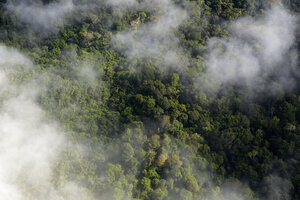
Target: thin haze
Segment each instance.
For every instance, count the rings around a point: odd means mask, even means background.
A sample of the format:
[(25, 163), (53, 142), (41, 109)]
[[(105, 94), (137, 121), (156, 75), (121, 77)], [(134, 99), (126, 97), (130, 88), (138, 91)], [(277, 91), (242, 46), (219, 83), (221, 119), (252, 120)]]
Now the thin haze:
[[(0, 156), (0, 199), (22, 200), (27, 199), (90, 199), (83, 194), (77, 183), (69, 182), (61, 186), (67, 191), (67, 195), (63, 195), (52, 185), (52, 176), (54, 172), (54, 164), (59, 160), (60, 152), (65, 150), (65, 144), (69, 143), (57, 123), (46, 118), (43, 109), (36, 103), (37, 91), (31, 91), (36, 85), (27, 85), (21, 86), (11, 81), (6, 69), (10, 66), (24, 66), (28, 68), (32, 67), (30, 60), (14, 49), (0, 45), (0, 84), (1, 88), (0, 95), (1, 102), (0, 121), (0, 143), (1, 147)], [(218, 91), (221, 85), (234, 84), (244, 85), (251, 91), (255, 91), (259, 87), (276, 91), (275, 85), (268, 82), (267, 77), (274, 74), (276, 79), (275, 83), (285, 88), (289, 88), (295, 84), (292, 74), (299, 73), (295, 68), (297, 56), (292, 49), (295, 37), (294, 33), (297, 22), (295, 17), (282, 8), (275, 7), (271, 10), (267, 11), (264, 17), (256, 19), (248, 17), (240, 19), (233, 23), (231, 30), (232, 36), (227, 39), (214, 38), (209, 42), (205, 88), (214, 91)], [(148, 4), (139, 4), (134, 0), (120, 1), (106, 1), (114, 7), (126, 7), (143, 6), (151, 8), (156, 7), (161, 8), (162, 13), (158, 19), (148, 23), (142, 27), (134, 28), (130, 31), (122, 32), (114, 36), (114, 44), (117, 49), (125, 49), (126, 54), (129, 58), (138, 57), (158, 57), (162, 55), (165, 63), (170, 65), (179, 63), (178, 52), (181, 52), (178, 39), (172, 31), (186, 19), (185, 12), (173, 4), (171, 0), (158, 1), (153, 0)], [(8, 7), (24, 22), (44, 29), (55, 28), (63, 23), (64, 18), (73, 11), (73, 5), (71, 1), (61, 1), (46, 5), (21, 3), (14, 7)], [(233, 191), (224, 186), (217, 196), (208, 197), (208, 199), (231, 199), (235, 196), (243, 199), (243, 191), (247, 189), (238, 187)], [(93, 70), (89, 69), (79, 68), (79, 75), (90, 80)], [(35, 195), (26, 197), (26, 191), (36, 188)], [(204, 182), (200, 178), (197, 183)]]
[[(58, 123), (47, 118), (44, 110), (37, 102), (40, 87), (45, 87), (40, 85), (35, 84), (33, 80), (29, 80), (26, 84), (19, 84), (13, 81), (14, 74), (19, 69), (26, 70), (31, 70), (35, 67), (28, 58), (15, 49), (0, 45), (0, 60), (2, 61), (0, 65), (0, 86), (7, 89), (1, 91), (0, 96), (1, 100), (0, 121), (0, 143), (1, 147), (0, 156), (0, 199), (19, 200), (38, 200), (42, 199), (49, 200), (75, 200), (84, 199), (88, 200), (97, 199), (115, 199), (117, 198), (113, 191), (122, 191), (124, 199), (131, 199), (131, 191), (126, 191), (123, 187), (119, 188), (113, 185), (107, 187), (104, 191), (94, 198), (92, 194), (85, 194), (84, 189), (85, 185), (80, 182), (80, 175), (71, 173), (64, 174), (64, 172), (57, 174), (56, 169), (62, 158), (62, 152), (67, 151), (75, 152), (82, 151), (88, 158), (94, 155), (85, 147), (81, 145), (79, 150), (73, 143), (69, 141), (67, 136), (60, 128)], [(143, 143), (133, 139), (130, 143), (124, 138), (119, 141), (120, 149), (114, 149), (113, 153), (108, 150), (104, 156), (104, 160), (98, 163), (97, 168), (101, 168), (105, 171), (105, 166), (110, 164), (106, 160), (119, 160), (120, 165), (126, 165), (127, 155), (122, 153), (124, 146), (129, 145), (135, 153), (140, 149)], [(197, 177), (197, 182), (201, 188), (203, 184), (214, 186), (214, 183), (209, 179), (210, 175), (204, 168), (200, 176), (194, 173), (199, 166), (194, 165), (187, 151), (183, 161), (193, 167), (195, 167), (193, 176)], [(219, 192), (206, 198), (211, 199), (230, 199), (235, 196), (243, 197), (239, 191), (244, 191), (248, 187), (242, 187), (238, 190), (231, 190), (222, 187)], [(68, 169), (78, 168), (77, 155), (67, 161), (63, 161), (62, 165), (66, 165)], [(168, 156), (174, 153), (172, 149), (168, 149), (167, 146), (177, 146), (175, 139), (170, 139), (168, 144), (165, 149), (164, 155)], [(102, 174), (94, 174), (95, 180), (99, 178), (105, 182), (110, 177), (103, 172)], [(118, 143), (113, 142), (112, 144), (107, 144), (107, 149), (113, 150), (108, 146), (115, 147)], [(139, 138), (148, 138), (145, 136), (138, 136), (137, 133), (133, 135)], [(203, 168), (206, 162), (203, 157)], [(71, 177), (72, 181), (63, 177)], [(184, 183), (179, 188), (185, 188)], [(13, 71), (6, 70), (13, 67)], [(132, 155), (130, 157), (130, 159), (136, 159)], [(55, 179), (57, 175), (62, 178)], [(52, 183), (56, 180), (56, 186)], [(102, 147), (97, 146), (97, 150)], [(188, 195), (188, 191), (183, 189)], [(42, 76), (36, 78), (45, 78)], [(101, 151), (95, 153), (98, 155)], [(179, 151), (183, 151), (184, 147)], [(175, 199), (178, 197), (171, 197)]]
[[(228, 39), (218, 38), (212, 38), (208, 45), (207, 69), (205, 74), (207, 82), (199, 81), (204, 84), (209, 92), (218, 92), (223, 86), (230, 85), (237, 85), (242, 86), (246, 89), (247, 93), (266, 92), (270, 94), (276, 93), (282, 90), (290, 90), (295, 86), (296, 80), (299, 76), (299, 69), (296, 68), (298, 57), (293, 48), (295, 40), (295, 31), (297, 23), (297, 18), (281, 7), (274, 7), (270, 10), (266, 11), (265, 15), (259, 18), (247, 17), (242, 18), (234, 22), (230, 29), (231, 35)], [(273, 77), (271, 82), (269, 77)]]
[(121, 50), (130, 58), (157, 58), (163, 60), (165, 65), (175, 66), (181, 64), (181, 58), (179, 58), (179, 54), (182, 53), (182, 49), (179, 46), (179, 40), (174, 33), (175, 28), (176, 28), (186, 19), (187, 15), (184, 10), (176, 6), (169, 0), (160, 1), (152, 0), (146, 3), (141, 3), (139, 6), (143, 8), (149, 8), (147, 9), (158, 8), (159, 10), (160, 16), (156, 19), (143, 25), (139, 26), (141, 22), (139, 18), (138, 18), (130, 31), (124, 31), (119, 33), (114, 36), (113, 40), (113, 44), (116, 49)]
[(24, 56), (15, 49), (0, 45), (0, 84), (1, 88), (0, 95), (1, 102), (0, 121), (0, 144), (1, 148), (0, 153), (0, 199), (15, 200), (38, 199), (53, 200), (70, 199), (89, 199), (81, 190), (77, 183), (67, 181), (59, 184), (60, 189), (55, 188), (53, 184), (53, 178), (55, 166), (60, 160), (60, 153), (70, 147), (75, 150), (75, 146), (66, 139), (66, 135), (59, 127), (58, 123), (47, 118), (43, 109), (38, 105), (37, 100), (40, 87), (31, 80), (25, 83), (19, 84), (13, 80), (15, 75), (21, 68), (21, 73), (27, 70), (31, 70), (33, 66), (29, 59)]
[[(121, 191), (124, 198), (131, 199), (131, 191), (127, 191), (123, 186), (108, 185), (104, 190), (96, 195), (84, 193), (86, 185), (81, 182), (80, 167), (77, 158), (82, 156), (88, 158), (95, 159), (93, 153), (89, 151), (87, 147), (81, 145), (78, 147), (68, 140), (67, 136), (60, 128), (58, 123), (47, 118), (44, 110), (37, 102), (40, 87), (45, 86), (35, 84), (32, 80), (27, 81), (27, 84), (19, 84), (12, 81), (15, 72), (22, 68), (21, 73), (25, 70), (31, 70), (34, 66), (29, 59), (16, 50), (0, 45), (0, 60), (2, 61), (0, 65), (0, 85), (2, 89), (0, 93), (1, 104), (0, 115), (0, 143), (1, 147), (0, 156), (0, 199), (19, 200), (38, 200), (42, 199), (49, 200), (67, 200), (118, 199)], [(230, 182), (220, 187), (219, 190), (211, 191), (216, 187), (214, 182), (210, 179), (211, 175), (206, 169), (207, 161), (203, 157), (201, 164), (197, 163), (193, 163), (193, 158), (189, 158), (190, 152), (183, 147), (180, 150), (181, 157), (184, 154), (182, 161), (187, 165), (187, 170), (192, 167), (192, 174), (184, 175), (194, 177), (199, 187), (208, 186), (211, 193), (204, 197), (194, 199), (228, 200), (237, 198), (246, 200), (245, 194), (249, 191), (248, 187), (237, 182)], [(102, 173), (92, 175), (93, 181), (108, 181), (110, 177), (105, 172), (106, 166), (110, 165), (109, 160), (118, 160), (121, 167), (125, 165), (129, 155), (123, 153), (124, 147), (129, 144), (125, 139), (121, 139), (120, 141), (110, 144), (105, 148), (107, 150), (100, 161), (94, 167), (98, 169)], [(72, 171), (65, 174), (63, 170), (57, 174), (56, 168), (63, 158), (61, 153), (66, 151), (75, 152), (74, 157), (70, 156), (68, 160), (63, 160), (61, 165), (65, 165), (66, 169)], [(272, 198), (277, 198), (277, 196), (288, 190), (285, 183), (279, 183), (277, 180), (277, 184), (273, 187), (270, 183), (270, 188), (276, 189), (279, 193), (272, 194)], [(174, 154), (173, 150), (168, 148), (168, 146), (176, 146), (180, 143), (174, 139), (169, 139), (168, 145), (161, 149), (165, 149), (162, 153), (165, 157)], [(135, 159), (136, 153), (144, 143), (132, 140), (129, 146), (134, 149), (130, 159)], [(185, 188), (185, 184), (181, 182), (181, 186), (184, 197), (191, 195)], [(96, 150), (95, 155), (99, 156), (102, 152), (98, 143)], [(176, 167), (173, 167), (170, 173), (176, 172)], [(88, 163), (90, 160), (84, 160), (80, 162)], [(168, 196), (173, 199), (177, 199), (179, 197)], [(15, 71), (6, 71), (11, 68), (15, 69)], [(116, 150), (115, 145), (121, 146)], [(140, 138), (147, 137), (134, 135)], [(197, 168), (201, 169), (199, 174)], [(124, 175), (121, 177), (126, 180)], [(53, 183), (55, 179), (56, 184)]]
[(65, 18), (73, 12), (75, 8), (72, 0), (62, 0), (44, 5), (41, 1), (36, 1), (34, 2), (26, 0), (24, 1), (20, 1), (15, 4), (11, 2), (7, 3), (6, 7), (8, 11), (13, 13), (16, 15), (17, 19), (29, 25), (37, 31), (56, 32), (56, 28), (64, 24)]
[[(79, 144), (74, 142), (71, 135), (63, 130), (60, 123), (55, 120), (39, 103), (39, 99), (45, 92), (49, 92), (48, 87), (47, 80), (56, 80), (54, 75), (51, 71), (39, 72), (38, 67), (33, 64), (32, 61), (16, 49), (0, 44), (0, 151), (0, 199), (15, 200), (71, 200), (116, 199), (121, 192), (123, 196), (129, 199), (131, 195), (131, 191), (127, 191), (122, 185), (114, 185), (115, 177), (111, 180), (109, 174), (106, 173), (107, 167), (111, 164), (104, 159), (112, 157), (111, 160), (118, 160), (121, 149), (119, 151), (108, 152), (102, 156), (102, 144), (97, 142), (91, 149), (83, 143), (94, 143), (86, 138), (81, 140)], [(83, 84), (87, 84), (93, 87), (95, 79), (99, 78), (92, 61), (86, 60), (83, 62), (79, 60), (74, 60), (70, 63), (79, 63), (77, 71), (71, 65), (69, 69), (75, 70), (75, 74), (74, 79)], [(96, 182), (101, 186), (101, 193), (93, 194), (94, 190), (86, 183), (85, 176), (88, 176), (89, 181)], [(80, 106), (76, 107), (72, 107), (72, 110), (79, 110)], [(102, 185), (107, 182), (111, 182), (111, 184)], [(118, 190), (118, 196), (113, 192)], [(60, 85), (58, 89), (65, 86), (66, 85)], [(27, 72), (31, 76), (26, 76)], [(64, 82), (55, 84), (65, 84)], [(95, 171), (100, 171), (96, 174), (95, 175)], [(37, 72), (32, 74), (33, 71)]]

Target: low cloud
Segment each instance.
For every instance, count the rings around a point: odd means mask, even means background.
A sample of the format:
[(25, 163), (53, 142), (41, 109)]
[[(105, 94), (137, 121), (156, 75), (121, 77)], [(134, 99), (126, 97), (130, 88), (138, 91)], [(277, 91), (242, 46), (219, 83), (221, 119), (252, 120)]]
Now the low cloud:
[(289, 90), (295, 87), (296, 81), (299, 77), (300, 73), (297, 64), (298, 56), (293, 46), (295, 39), (295, 32), (297, 24), (297, 18), (281, 7), (274, 6), (271, 10), (266, 11), (265, 15), (257, 18), (251, 17), (245, 17), (233, 22), (230, 28), (231, 37), (227, 38), (212, 38), (208, 45), (207, 68), (205, 74), (205, 83), (202, 79), (200, 82), (205, 85), (206, 90), (210, 92), (219, 92), (224, 86), (233, 85), (243, 87), (249, 93), (255, 94), (258, 92), (266, 92), (269, 94), (273, 94), (283, 90)]
[(143, 25), (139, 16), (135, 21), (132, 21), (132, 29), (129, 31), (124, 31), (117, 34), (113, 37), (113, 46), (117, 49), (123, 52), (130, 58), (156, 58), (163, 60), (165, 65), (180, 65), (182, 60), (179, 55), (184, 52), (179, 46), (179, 40), (176, 36), (174, 32), (177, 27), (187, 18), (186, 12), (182, 9), (174, 5), (171, 1), (167, 0), (161, 1), (152, 0), (151, 2), (146, 3), (142, 3), (138, 5), (144, 9), (150, 9), (157, 8), (159, 11), (158, 17), (149, 22)]
[(25, 23), (30, 25), (35, 31), (46, 32), (56, 32), (58, 27), (64, 24), (65, 18), (69, 16), (74, 11), (75, 7), (72, 0), (61, 0), (57, 2), (53, 2), (48, 4), (44, 4), (40, 1), (36, 1), (32, 2), (33, 1), (24, 0), (26, 1), (17, 1), (17, 3), (12, 3), (11, 1), (8, 3), (6, 5), (7, 10), (16, 15), (17, 19)]
[[(0, 47), (0, 85), (1, 89), (0, 96), (0, 143), (1, 147), (0, 154), (0, 199), (20, 200), (31, 199), (59, 200), (62, 199), (91, 199), (83, 189), (82, 184), (76, 181), (66, 180), (62, 182), (60, 177), (64, 177), (64, 175), (55, 171), (63, 156), (63, 152), (70, 151), (79, 152), (79, 146), (70, 141), (67, 134), (60, 128), (60, 124), (54, 120), (47, 117), (46, 111), (39, 105), (38, 100), (40, 90), (45, 86), (39, 85), (43, 76), (34, 76), (30, 78), (26, 78), (28, 72), (36, 70), (34, 65), (28, 58), (18, 51), (14, 49), (1, 44)], [(72, 174), (69, 176), (76, 176), (76, 174)], [(56, 180), (56, 185), (52, 183)]]

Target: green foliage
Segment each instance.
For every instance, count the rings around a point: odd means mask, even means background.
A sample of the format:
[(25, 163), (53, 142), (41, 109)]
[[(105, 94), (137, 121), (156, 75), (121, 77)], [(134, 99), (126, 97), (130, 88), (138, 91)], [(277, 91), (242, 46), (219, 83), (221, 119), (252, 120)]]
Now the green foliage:
[[(160, 60), (149, 58), (127, 58), (123, 52), (117, 51), (111, 46), (112, 35), (122, 30), (130, 30), (132, 21), (139, 19), (140, 27), (159, 19), (156, 12), (149, 10), (131, 10), (122, 14), (115, 14), (109, 6), (96, 6), (87, 17), (77, 12), (78, 21), (68, 24), (61, 28), (58, 33), (47, 37), (26, 29), (26, 25), (4, 11), (4, 1), (0, 1), (0, 41), (21, 50), (31, 58), (38, 68), (31, 72), (16, 72), (13, 78), (21, 82), (31, 77), (42, 76), (42, 84), (47, 86), (40, 94), (38, 102), (45, 110), (50, 118), (57, 119), (72, 141), (86, 145), (89, 150), (89, 156), (84, 155), (78, 150), (63, 152), (61, 161), (57, 164), (53, 181), (58, 188), (60, 181), (80, 180), (86, 186), (88, 193), (99, 195), (108, 194), (112, 200), (143, 199), (147, 200), (182, 199), (186, 200), (215, 198), (222, 199), (222, 189), (227, 179), (246, 180), (250, 186), (243, 190), (244, 199), (266, 198), (271, 193), (276, 193), (283, 199), (288, 199), (289, 194), (294, 199), (300, 198), (300, 98), (299, 89), (295, 92), (268, 98), (263, 97), (251, 102), (233, 92), (228, 95), (221, 94), (209, 95), (199, 88), (194, 88), (193, 79), (203, 76), (205, 51), (205, 46), (211, 37), (218, 36), (227, 37), (228, 33), (220, 24), (225, 20), (231, 21), (245, 15), (251, 15), (260, 8), (256, 1), (236, 0), (175, 0), (176, 5), (188, 8), (191, 16), (175, 31), (178, 36), (180, 44), (191, 57), (186, 69), (169, 69), (164, 71), (164, 65)], [(83, 65), (84, 69), (91, 67), (92, 73), (99, 76), (85, 77), (79, 72)], [(295, 12), (299, 12), (299, 3), (295, 0), (285, 1)], [(275, 188), (268, 188), (272, 182), (282, 183), (287, 189), (288, 193), (282, 193), (278, 184)], [(230, 199), (242, 199), (235, 192)]]

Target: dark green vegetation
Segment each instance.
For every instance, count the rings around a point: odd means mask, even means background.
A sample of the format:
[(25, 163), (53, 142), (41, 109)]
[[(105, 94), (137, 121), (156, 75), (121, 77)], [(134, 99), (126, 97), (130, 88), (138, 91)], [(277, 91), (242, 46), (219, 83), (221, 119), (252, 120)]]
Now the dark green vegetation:
[[(262, 14), (267, 7), (254, 1), (238, 0), (174, 0), (176, 5), (189, 8), (191, 16), (179, 26), (175, 33), (180, 40), (180, 44), (191, 58), (185, 63), (185, 68), (166, 67), (159, 57), (137, 57), (128, 59), (124, 52), (112, 48), (111, 41), (114, 34), (132, 28), (132, 22), (139, 19), (140, 26), (152, 21), (157, 17), (153, 10), (130, 10), (117, 16), (109, 6), (99, 5), (87, 13), (75, 12), (70, 21), (50, 34), (36, 30), (5, 11), (5, 0), (0, 0), (0, 41), (6, 45), (15, 47), (31, 58), (38, 69), (30, 75), (34, 77), (36, 73), (50, 73), (46, 91), (39, 97), (39, 102), (50, 116), (58, 120), (74, 141), (85, 143), (91, 152), (89, 156), (82, 157), (74, 152), (66, 153), (65, 158), (57, 167), (57, 173), (64, 173), (66, 180), (74, 178), (73, 174), (79, 174), (76, 178), (96, 197), (112, 199), (225, 199), (227, 192), (230, 199), (300, 199), (300, 93), (297, 87), (292, 91), (250, 99), (240, 96), (235, 86), (226, 86), (225, 91), (210, 95), (193, 86), (193, 80), (202, 75), (204, 68), (205, 47), (212, 36), (228, 37), (229, 33), (224, 28), (222, 22), (234, 20), (242, 16)], [(82, 65), (90, 65), (100, 75), (87, 79), (82, 79), (75, 70)], [(299, 13), (300, 7), (297, 0), (291, 0), (284, 3), (295, 13)], [(84, 0), (75, 0), (75, 4), (83, 4)], [(16, 77), (23, 81), (27, 76), (21, 75)], [(299, 49), (299, 37), (295, 46)]]

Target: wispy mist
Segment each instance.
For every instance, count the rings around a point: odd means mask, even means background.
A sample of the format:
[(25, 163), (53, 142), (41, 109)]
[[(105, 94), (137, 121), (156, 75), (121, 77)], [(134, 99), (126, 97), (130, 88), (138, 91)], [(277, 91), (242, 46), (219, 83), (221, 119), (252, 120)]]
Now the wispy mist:
[[(59, 122), (47, 115), (47, 111), (38, 103), (43, 100), (50, 104), (47, 98), (60, 98), (65, 94), (67, 103), (53, 111), (65, 116), (72, 114), (67, 120), (71, 119), (74, 126), (87, 126), (78, 128), (84, 135), (90, 124), (98, 122), (77, 123), (82, 119), (80, 115), (85, 112), (90, 112), (89, 108), (83, 111), (78, 102), (86, 103), (84, 98), (88, 98), (88, 89), (99, 86), (100, 75), (96, 64), (89, 60), (78, 61), (76, 56), (69, 59), (73, 66), (64, 66), (68, 74), (63, 77), (53, 75), (51, 70), (26, 78), (26, 71), (35, 70), (34, 63), (20, 52), (0, 43), (0, 199), (22, 200), (31, 199), (59, 200), (64, 199), (76, 200), (107, 199), (131, 199), (133, 189), (141, 184), (135, 176), (143, 176), (151, 182), (149, 174), (138, 172), (140, 162), (147, 159), (161, 167), (168, 169), (162, 180), (155, 189), (159, 192), (165, 187), (165, 198), (174, 199), (208, 199), (212, 200), (247, 199), (254, 199), (254, 195), (247, 185), (237, 181), (225, 180), (223, 185), (219, 185), (213, 181), (213, 171), (209, 169), (207, 160), (199, 155), (196, 160), (191, 155), (198, 153), (201, 142), (186, 147), (182, 141), (157, 135), (151, 136), (141, 133), (126, 132), (122, 138), (107, 144), (100, 142), (94, 145), (85, 144), (75, 145)], [(298, 67), (298, 56), (293, 46), (298, 19), (282, 7), (274, 7), (262, 16), (241, 18), (230, 25), (230, 36), (226, 38), (211, 38), (207, 48), (206, 69), (203, 76), (195, 82), (194, 88), (203, 88), (208, 93), (215, 93), (230, 85), (242, 88), (241, 93), (257, 94), (263, 92), (270, 94), (293, 89), (300, 74)], [(181, 67), (186, 65), (183, 60), (189, 58), (180, 46), (180, 42), (174, 31), (188, 16), (187, 11), (177, 6), (170, 0), (151, 0), (147, 2), (132, 0), (108, 0), (95, 3), (107, 5), (123, 12), (128, 9), (150, 10), (159, 16), (146, 22), (143, 21), (143, 16), (139, 15), (132, 21), (130, 29), (114, 34), (112, 41), (113, 48), (125, 54), (129, 59), (144, 58), (160, 59), (167, 67)], [(40, 2), (21, 1), (16, 4), (8, 3), (6, 8), (20, 20), (38, 30), (53, 32), (58, 27), (64, 24), (64, 20), (76, 9), (71, 0), (61, 1), (44, 5)], [(266, 181), (270, 188), (282, 192), (266, 194), (272, 199), (280, 198), (283, 193), (287, 195), (290, 189), (286, 182), (281, 183), (279, 178), (270, 176)], [(99, 98), (90, 102), (93, 114), (102, 117), (100, 110)], [(15, 80), (19, 73), (26, 81)], [(195, 137), (204, 143), (204, 138), (195, 133)], [(197, 196), (193, 193), (203, 192), (204, 196)], [(78, 97), (82, 97), (79, 102), (71, 101)], [(103, 92), (98, 88), (95, 93)], [(134, 170), (130, 175), (126, 171)], [(46, 94), (50, 89), (53, 94)], [(168, 194), (167, 190), (176, 192)], [(88, 144), (93, 141), (83, 141)], [(95, 188), (88, 188), (94, 184)], [(91, 193), (85, 192), (90, 189)]]
[[(73, 130), (73, 126), (67, 128), (63, 126), (64, 120), (58, 121), (57, 116), (49, 114), (49, 110), (40, 104), (41, 98), (46, 97), (51, 98), (50, 89), (53, 94), (60, 93), (62, 88), (69, 88), (71, 83), (73, 89), (82, 86), (80, 93), (88, 87), (96, 88), (95, 82), (99, 75), (95, 68), (94, 63), (90, 60), (81, 61), (73, 58), (72, 63), (77, 63), (75, 67), (70, 65), (70, 77), (74, 83), (56, 76), (51, 70), (39, 71), (37, 66), (28, 58), (16, 49), (0, 44), (0, 120), (0, 143), (1, 147), (0, 154), (0, 199), (19, 200), (38, 200), (42, 199), (49, 200), (82, 200), (131, 198), (133, 186), (128, 181), (123, 169), (126, 163), (120, 154), (124, 149), (115, 149), (115, 145), (122, 147), (123, 139), (104, 145), (101, 141), (94, 141), (85, 136), (78, 142), (76, 134), (72, 136), (71, 131), (77, 132), (82, 130)], [(57, 108), (52, 112), (57, 112), (68, 120), (73, 120), (87, 132), (83, 133), (88, 135), (89, 124), (84, 124), (83, 118), (73, 119), (70, 114), (80, 115), (82, 111), (82, 106), (70, 103)]]
[(270, 10), (267, 10), (263, 16), (259, 17), (244, 17), (234, 22), (230, 27), (231, 36), (228, 38), (212, 38), (208, 45), (207, 69), (205, 74), (206, 78), (205, 87), (210, 92), (215, 92), (221, 90), (222, 86), (231, 85), (236, 85), (244, 87), (247, 91), (247, 93), (266, 92), (270, 94), (283, 90), (291, 90), (295, 85), (295, 81), (299, 76), (299, 69), (296, 68), (298, 57), (293, 47), (295, 39), (295, 32), (297, 24), (297, 18), (281, 7), (274, 7)]
[(140, 17), (132, 22), (132, 30), (128, 31), (124, 31), (119, 33), (114, 36), (113, 40), (113, 44), (115, 48), (122, 51), (130, 58), (136, 57), (141, 58), (157, 58), (163, 60), (164, 64), (176, 66), (182, 64), (182, 58), (179, 57), (180, 53), (183, 53), (182, 49), (179, 46), (179, 39), (176, 37), (174, 32), (176, 27), (177, 27), (185, 20), (187, 16), (186, 12), (182, 9), (176, 6), (169, 0), (159, 1), (153, 0), (146, 3), (141, 3), (140, 6), (145, 9), (150, 9), (155, 8), (159, 10), (159, 16), (155, 19), (145, 24), (142, 23)]
[(57, 27), (63, 25), (65, 21), (65, 18), (73, 12), (75, 8), (72, 0), (59, 0), (61, 1), (49, 3), (45, 5), (40, 1), (17, 1), (17, 3), (8, 2), (6, 6), (9, 12), (11, 12), (16, 15), (17, 19), (25, 23), (30, 25), (34, 30), (39, 31), (56, 32)]
[[(74, 152), (78, 148), (72, 142), (67, 139), (67, 136), (60, 127), (59, 123), (49, 118), (43, 108), (39, 105), (37, 100), (39, 92), (44, 86), (39, 85), (38, 79), (43, 77), (30, 78), (26, 79), (26, 72), (34, 70), (34, 66), (30, 60), (15, 49), (0, 45), (0, 82), (1, 90), (0, 97), (1, 103), (0, 120), (0, 143), (1, 147), (0, 154), (0, 198), (14, 200), (37, 199), (47, 199), (51, 200), (66, 199), (89, 199), (82, 190), (77, 182), (65, 180), (64, 182), (57, 182), (58, 188), (53, 184), (54, 177), (56, 167), (62, 157), (62, 152), (72, 149)], [(19, 82), (15, 80), (18, 76), (19, 71), (24, 78), (24, 81)], [(63, 174), (56, 174), (56, 176), (63, 176)]]

